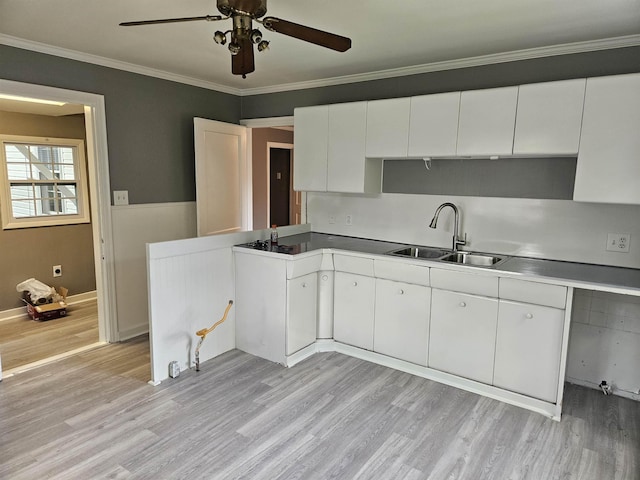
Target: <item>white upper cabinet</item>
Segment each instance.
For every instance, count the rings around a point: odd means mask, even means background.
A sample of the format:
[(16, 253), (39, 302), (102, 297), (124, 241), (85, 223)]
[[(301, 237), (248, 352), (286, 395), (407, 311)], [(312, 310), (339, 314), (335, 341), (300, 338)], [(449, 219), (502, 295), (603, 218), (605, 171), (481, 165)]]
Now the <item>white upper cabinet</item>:
[(460, 113), (457, 146), (457, 156), (479, 156), (508, 155), (512, 154), (514, 132), (518, 94), (518, 87), (505, 87), (485, 90), (465, 91), (461, 93)]
[(513, 151), (513, 155), (547, 155), (551, 154), (564, 155), (576, 155), (579, 148), (586, 79), (573, 80), (523, 85), (519, 86), (516, 122)]
[(327, 191), (327, 183), (328, 127), (329, 106), (318, 106), (298, 108), (294, 109), (294, 147), (295, 151), (294, 160), (293, 185), (295, 191)]
[(408, 151), (408, 157), (443, 156), (455, 156), (457, 139), (460, 102), (460, 92), (452, 92), (439, 94), (411, 97), (410, 112)]
[(640, 73), (614, 76), (591, 78), (587, 79), (583, 120), (574, 191), (574, 200), (578, 201), (607, 203), (640, 204)]
[(381, 192), (381, 160), (365, 160), (365, 143), (367, 123), (367, 102), (350, 103), (330, 105), (329, 110), (328, 162), (327, 191), (336, 192), (361, 193), (370, 193)]
[(366, 137), (366, 156), (373, 158), (402, 157), (407, 157), (409, 131), (410, 97), (372, 101), (368, 102)]
[(365, 144), (367, 101), (325, 106), (297, 108), (294, 112), (294, 190), (313, 191), (326, 191), (352, 193), (379, 193), (381, 189), (382, 160), (365, 159)]

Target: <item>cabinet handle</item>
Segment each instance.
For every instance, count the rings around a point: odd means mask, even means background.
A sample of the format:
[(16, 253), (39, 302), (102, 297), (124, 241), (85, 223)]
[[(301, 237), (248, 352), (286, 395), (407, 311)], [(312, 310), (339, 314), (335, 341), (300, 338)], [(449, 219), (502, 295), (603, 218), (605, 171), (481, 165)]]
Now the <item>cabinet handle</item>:
[(306, 288), (307, 287), (307, 283), (302, 283), (302, 288)]
[(399, 295), (403, 295), (404, 294), (404, 290), (403, 289), (399, 289), (398, 292)]
[(533, 318), (533, 314), (532, 313), (528, 313), (525, 315), (527, 319), (531, 319)]
[(323, 281), (327, 281), (328, 280), (328, 276), (327, 275), (323, 275), (322, 278)]
[(460, 301), (459, 306), (464, 308), (465, 306), (466, 308), (466, 304), (463, 300), (463, 302), (461, 302)]
[(354, 281), (353, 284), (353, 286), (357, 286), (358, 284), (358, 283)]

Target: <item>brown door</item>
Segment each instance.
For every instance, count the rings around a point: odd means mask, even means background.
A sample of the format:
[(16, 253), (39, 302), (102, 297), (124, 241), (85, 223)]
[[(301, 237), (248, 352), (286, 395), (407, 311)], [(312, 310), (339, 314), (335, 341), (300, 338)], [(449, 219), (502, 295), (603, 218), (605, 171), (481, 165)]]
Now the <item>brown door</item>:
[(279, 226), (290, 225), (290, 212), (291, 154), (291, 150), (279, 148), (270, 148), (270, 224), (275, 224)]

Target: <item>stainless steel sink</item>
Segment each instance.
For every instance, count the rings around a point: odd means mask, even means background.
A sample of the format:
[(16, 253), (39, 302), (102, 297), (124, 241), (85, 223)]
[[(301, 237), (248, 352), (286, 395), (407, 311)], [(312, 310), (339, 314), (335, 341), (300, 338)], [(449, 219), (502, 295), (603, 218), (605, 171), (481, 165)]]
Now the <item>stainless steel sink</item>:
[(388, 254), (398, 256), (410, 258), (437, 259), (451, 252), (449, 251), (440, 249), (425, 247), (409, 247), (389, 252)]
[(484, 254), (461, 252), (456, 252), (438, 259), (442, 261), (460, 264), (476, 266), (493, 266), (506, 259), (501, 257)]

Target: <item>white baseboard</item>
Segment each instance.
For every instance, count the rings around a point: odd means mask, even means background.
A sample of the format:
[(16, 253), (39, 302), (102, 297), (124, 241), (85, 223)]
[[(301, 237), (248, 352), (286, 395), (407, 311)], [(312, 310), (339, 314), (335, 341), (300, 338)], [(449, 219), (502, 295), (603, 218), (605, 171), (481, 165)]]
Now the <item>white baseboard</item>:
[(142, 325), (136, 326), (132, 328), (119, 332), (118, 341), (123, 341), (131, 339), (147, 333), (149, 332), (148, 324), (144, 324)]
[[(91, 291), (69, 296), (66, 300), (67, 305), (73, 305), (97, 299), (97, 292), (95, 291)], [(8, 320), (23, 317), (27, 317), (26, 307), (19, 307), (17, 308), (1, 311), (0, 312), (0, 321)]]

